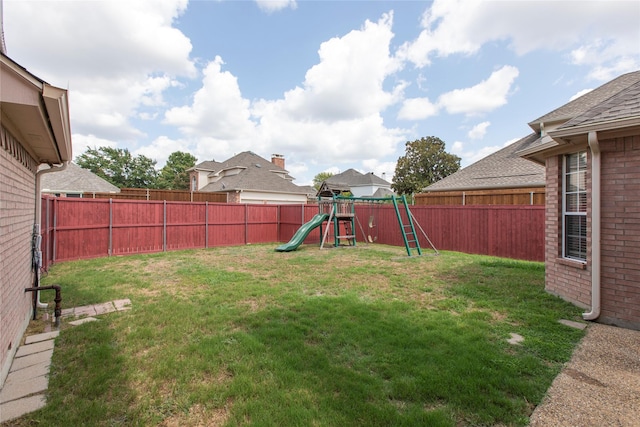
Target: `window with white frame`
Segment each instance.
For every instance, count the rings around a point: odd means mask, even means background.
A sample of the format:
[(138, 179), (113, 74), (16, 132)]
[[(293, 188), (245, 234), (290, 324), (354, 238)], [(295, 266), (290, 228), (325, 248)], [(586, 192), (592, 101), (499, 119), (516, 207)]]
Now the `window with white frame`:
[(587, 197), (586, 178), (587, 156), (586, 150), (564, 156), (563, 176), (563, 257), (582, 261), (586, 261), (587, 245), (587, 231), (586, 233), (587, 218), (586, 214), (587, 208)]

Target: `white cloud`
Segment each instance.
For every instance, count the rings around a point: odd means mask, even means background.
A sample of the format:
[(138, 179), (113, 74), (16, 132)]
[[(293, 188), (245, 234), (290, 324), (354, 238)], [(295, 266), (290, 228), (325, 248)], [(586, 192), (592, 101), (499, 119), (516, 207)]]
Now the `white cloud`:
[(422, 120), (438, 114), (438, 106), (431, 103), (429, 99), (425, 97), (422, 98), (415, 98), (405, 99), (398, 114), (398, 119), (407, 120)]
[(382, 162), (377, 159), (367, 159), (362, 161), (365, 170), (363, 173), (373, 172), (377, 176), (386, 180), (391, 183), (395, 173), (396, 162)]
[(392, 29), (393, 15), (384, 15), (376, 24), (367, 20), (361, 30), (354, 30), (342, 37), (336, 37), (322, 43), (318, 52), (321, 61), (307, 71), (303, 87), (298, 87), (285, 93), (285, 112), (293, 118), (300, 120), (310, 119), (330, 121), (361, 118), (379, 112), (400, 99), (405, 83), (400, 83), (389, 93), (382, 88), (385, 79), (400, 68), (401, 63), (391, 57), (389, 47), (393, 34)]
[(320, 61), (307, 71), (303, 84), (285, 93), (281, 100), (260, 100), (253, 104), (252, 114), (259, 122), (258, 129), (261, 139), (270, 146), (285, 152), (295, 152), (297, 157), (322, 159), (328, 163), (336, 162), (341, 163), (360, 156), (364, 148), (381, 156), (392, 153), (398, 143), (404, 139), (405, 130), (386, 128), (381, 114), (384, 109), (400, 100), (405, 84), (400, 82), (388, 93), (382, 86), (387, 77), (398, 70), (400, 64), (390, 55), (389, 48), (392, 37), (392, 15), (385, 15), (376, 23), (367, 21), (361, 29), (352, 31), (341, 38), (334, 38), (322, 44), (318, 52)]
[(473, 127), (467, 134), (470, 139), (481, 139), (485, 136), (487, 129), (490, 125), (490, 122), (486, 121), (478, 124)]
[(451, 153), (459, 156), (462, 157), (464, 147), (464, 143), (460, 141), (454, 141), (454, 142), (451, 147), (450, 151)]
[(178, 76), (193, 76), (196, 70), (189, 56), (192, 47), (189, 39), (172, 25), (173, 21), (183, 13), (187, 5), (187, 0), (139, 0), (134, 2), (112, 1), (41, 2), (23, 1), (4, 2), (4, 27), (8, 51), (18, 63), (28, 64), (29, 70), (50, 83), (70, 90), (70, 106), (72, 130), (75, 149), (85, 146), (83, 141), (99, 139), (101, 147), (113, 141), (134, 143), (145, 134), (131, 123), (134, 117), (151, 118), (164, 103), (163, 92), (174, 84)]
[[(171, 139), (165, 136), (160, 136), (154, 140), (151, 144), (138, 148), (132, 153), (134, 156), (143, 155), (156, 161), (156, 168), (159, 169), (165, 165), (170, 154), (177, 151), (191, 153), (193, 152), (192, 147), (187, 141)], [(198, 159), (198, 163), (202, 160)]]
[(390, 54), (389, 48), (392, 37), (392, 15), (385, 15), (376, 23), (367, 21), (362, 27), (339, 38), (334, 38), (322, 44), (319, 50), (319, 62), (307, 71), (303, 84), (288, 91), (279, 99), (249, 101), (242, 96), (237, 79), (230, 71), (223, 70), (224, 61), (218, 57), (203, 69), (202, 85), (189, 104), (169, 109), (165, 115), (165, 124), (177, 126), (185, 139), (191, 141), (198, 159), (223, 158), (250, 149), (263, 157), (275, 152), (287, 154), (287, 167), (295, 177), (294, 171), (306, 172), (306, 164), (311, 158), (319, 163), (340, 165), (361, 157), (364, 149), (381, 157), (393, 153), (399, 143), (405, 140), (406, 130), (386, 127), (382, 117), (382, 110), (400, 100), (405, 84), (400, 82), (388, 92), (382, 87), (386, 78), (398, 70), (399, 64)]
[(488, 1), (466, 0), (435, 0), (425, 12), (422, 19), (423, 31), (414, 41), (405, 43), (398, 53), (399, 57), (406, 59), (421, 67), (429, 65), (433, 57), (460, 54), (468, 55), (477, 53), (484, 44), (495, 42), (504, 42), (519, 56), (535, 50), (572, 51), (572, 59), (576, 64), (585, 63), (593, 67), (592, 78), (607, 79), (610, 75), (639, 68), (638, 41), (640, 37), (640, 27), (638, 23), (640, 12), (636, 1), (590, 1), (586, 2), (564, 1)]
[(444, 108), (451, 114), (461, 113), (469, 115), (475, 115), (488, 112), (505, 105), (513, 83), (519, 73), (518, 69), (512, 66), (504, 66), (498, 70), (493, 72), (489, 78), (469, 88), (453, 90), (440, 96), (437, 103)]
[(502, 146), (494, 145), (481, 147), (477, 149), (473, 149), (472, 147), (467, 148), (467, 144), (460, 141), (455, 141), (450, 152), (462, 158), (461, 167), (463, 168), (472, 164), (504, 148), (520, 139), (521, 138), (515, 138), (505, 142)]
[(192, 137), (206, 137), (225, 140), (250, 141), (254, 136), (254, 124), (250, 118), (250, 102), (242, 97), (236, 77), (229, 72), (222, 70), (223, 60), (218, 56), (204, 67), (202, 87), (194, 95), (192, 105), (171, 108), (165, 114), (165, 122), (178, 127), (185, 136)]
[(77, 158), (77, 157), (89, 148), (93, 148), (97, 149), (103, 147), (117, 148), (115, 142), (105, 139), (97, 137), (94, 135), (75, 135), (72, 142), (73, 144), (74, 162)]
[(580, 91), (574, 95), (570, 98), (569, 102), (574, 100), (592, 91), (593, 89), (591, 88), (589, 89), (585, 89)]
[(296, 0), (255, 0), (255, 1), (260, 9), (269, 13), (275, 12), (286, 8), (297, 9), (297, 4)]

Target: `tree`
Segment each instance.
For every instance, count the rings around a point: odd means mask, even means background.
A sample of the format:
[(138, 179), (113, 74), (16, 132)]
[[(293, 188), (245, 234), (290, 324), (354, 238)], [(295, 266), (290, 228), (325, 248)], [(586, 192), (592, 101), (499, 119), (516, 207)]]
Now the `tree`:
[(179, 190), (189, 190), (190, 188), (189, 176), (187, 169), (192, 168), (196, 163), (197, 159), (189, 153), (177, 151), (170, 154), (165, 165), (161, 170), (158, 177), (157, 188)]
[(108, 147), (100, 147), (99, 149), (93, 148), (89, 148), (77, 158), (76, 163), (80, 166), (91, 171), (119, 188), (154, 188), (157, 180), (157, 172), (155, 168), (156, 161), (149, 158), (143, 155), (133, 157), (127, 149), (120, 149)]
[(398, 159), (391, 188), (398, 194), (411, 194), (422, 191), (422, 189), (431, 184), (438, 181), (460, 169), (460, 157), (449, 153), (445, 152), (445, 143), (437, 137), (429, 136), (415, 141), (406, 143), (406, 154)]
[(313, 187), (318, 191), (320, 187), (323, 182), (327, 179), (334, 175), (333, 173), (329, 172), (321, 172), (314, 176), (313, 181)]

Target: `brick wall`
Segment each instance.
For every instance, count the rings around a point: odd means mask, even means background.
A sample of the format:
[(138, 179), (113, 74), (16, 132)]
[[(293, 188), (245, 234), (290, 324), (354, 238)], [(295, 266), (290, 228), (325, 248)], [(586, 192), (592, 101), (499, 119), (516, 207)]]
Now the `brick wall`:
[[(600, 141), (601, 153), (601, 313), (597, 321), (640, 330), (640, 134), (632, 137), (618, 138)], [(562, 259), (562, 226), (561, 222), (562, 202), (562, 156), (549, 158), (546, 165), (547, 169), (545, 250), (546, 290), (581, 307), (591, 308), (591, 235), (591, 156), (588, 150), (587, 193), (587, 263), (583, 264)]]
[(32, 303), (31, 294), (25, 294), (24, 288), (32, 286), (31, 257), (31, 246), (32, 230), (35, 218), (35, 162), (11, 135), (2, 128), (0, 148), (0, 320), (0, 386), (4, 383), (11, 361), (30, 318)]
[[(586, 308), (591, 306), (591, 284), (590, 249), (587, 253), (587, 264), (580, 263), (562, 259), (562, 156), (547, 158), (546, 165), (547, 184), (546, 190), (545, 249), (545, 287), (547, 291), (579, 306)], [(590, 248), (590, 219), (587, 223), (587, 243)], [(591, 173), (587, 172), (587, 184), (589, 189), (590, 177)], [(590, 206), (591, 193), (589, 191), (587, 205)], [(590, 156), (588, 156), (588, 167), (590, 167)], [(587, 213), (589, 216), (590, 208)]]
[(602, 302), (601, 321), (621, 326), (640, 329), (640, 134), (632, 137), (620, 138), (600, 141), (602, 156), (602, 226), (601, 234), (602, 260), (601, 289)]

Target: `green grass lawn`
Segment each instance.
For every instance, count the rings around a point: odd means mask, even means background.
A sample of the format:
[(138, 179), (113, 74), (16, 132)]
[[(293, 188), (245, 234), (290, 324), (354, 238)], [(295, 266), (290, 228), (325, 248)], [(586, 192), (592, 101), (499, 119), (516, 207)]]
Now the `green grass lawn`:
[[(64, 323), (54, 351), (46, 408), (20, 419), (20, 425), (44, 425), (285, 426), (523, 426), (584, 333), (558, 323), (558, 319), (580, 320), (580, 310), (544, 292), (544, 264), (446, 252), (437, 256), (407, 257), (403, 248), (375, 245), (322, 250), (310, 245), (289, 253), (274, 252), (275, 245), (246, 246), (89, 260), (56, 264), (42, 284), (62, 284), (63, 308), (131, 298), (132, 310), (100, 316), (100, 321), (73, 327)], [(520, 346), (506, 343), (512, 332), (526, 338)]]

